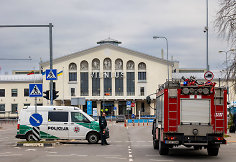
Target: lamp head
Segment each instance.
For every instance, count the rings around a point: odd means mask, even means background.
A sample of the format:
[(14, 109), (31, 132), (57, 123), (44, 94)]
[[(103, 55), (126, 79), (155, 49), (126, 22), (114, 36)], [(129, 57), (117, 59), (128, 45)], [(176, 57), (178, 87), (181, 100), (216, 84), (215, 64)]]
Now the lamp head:
[(161, 37), (158, 36), (153, 36), (153, 39), (157, 39)]

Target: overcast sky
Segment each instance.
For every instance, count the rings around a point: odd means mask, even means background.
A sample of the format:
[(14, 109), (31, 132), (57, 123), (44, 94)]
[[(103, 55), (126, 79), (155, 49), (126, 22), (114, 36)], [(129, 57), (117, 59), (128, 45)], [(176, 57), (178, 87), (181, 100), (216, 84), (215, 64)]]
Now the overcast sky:
[[(56, 58), (93, 47), (97, 46), (96, 42), (110, 37), (122, 42), (121, 46), (133, 50), (160, 57), (162, 47), (166, 53), (166, 45), (164, 39), (152, 40), (153, 35), (167, 36), (169, 44), (169, 57), (173, 56), (174, 60), (178, 60), (180, 64), (180, 68), (206, 68), (206, 36), (203, 31), (206, 24), (206, 0), (42, 0), (38, 1), (28, 0), (1, 0), (0, 11), (0, 25), (27, 24), (49, 24), (50, 22), (54, 25), (53, 32), (53, 52), (54, 58)], [(31, 57), (33, 61), (4, 61), (0, 60), (1, 69), (0, 74), (10, 73), (11, 70), (23, 70), (35, 68), (38, 69), (38, 63), (41, 57), (43, 61), (49, 61), (49, 41), (48, 28), (0, 28), (0, 58), (26, 58)], [(220, 50), (228, 50), (230, 47), (227, 42), (218, 37), (213, 25), (216, 17), (216, 13), (219, 8), (218, 0), (209, 0), (209, 60), (210, 70), (224, 68), (225, 55), (217, 53)]]

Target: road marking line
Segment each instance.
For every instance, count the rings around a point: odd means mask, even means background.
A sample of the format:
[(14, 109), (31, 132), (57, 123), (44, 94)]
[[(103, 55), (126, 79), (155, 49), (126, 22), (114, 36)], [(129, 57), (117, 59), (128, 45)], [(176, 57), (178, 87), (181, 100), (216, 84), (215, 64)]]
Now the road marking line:
[(162, 162), (169, 161), (174, 161), (172, 160), (161, 160), (153, 159), (149, 159), (152, 161), (157, 161), (161, 162), (164, 161)]
[(83, 157), (87, 157), (89, 155), (80, 155), (74, 154), (70, 154), (68, 155), (48, 155), (46, 156), (59, 157), (63, 157), (74, 156)]
[(130, 158), (132, 158), (132, 155), (129, 155)]
[(36, 149), (26, 149), (28, 150), (24, 150), (27, 151), (36, 151)]
[(47, 152), (49, 153), (56, 154), (58, 152)]
[(117, 157), (118, 156), (122, 156), (120, 155), (95, 155), (98, 156), (104, 157), (102, 156), (106, 157), (115, 156)]
[(22, 156), (22, 154), (10, 154), (8, 155), (0, 155), (0, 157), (4, 157), (15, 156)]
[(129, 159), (129, 161), (133, 161), (133, 159)]

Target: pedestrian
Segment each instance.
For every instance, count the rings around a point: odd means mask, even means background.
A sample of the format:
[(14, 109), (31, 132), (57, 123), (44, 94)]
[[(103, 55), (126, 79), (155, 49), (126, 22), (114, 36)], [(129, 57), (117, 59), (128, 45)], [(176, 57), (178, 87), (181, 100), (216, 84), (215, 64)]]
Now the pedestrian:
[(106, 115), (104, 111), (101, 116), (99, 118), (100, 134), (101, 136), (101, 145), (109, 145), (106, 140), (106, 134), (105, 136), (106, 132), (107, 122), (105, 118)]

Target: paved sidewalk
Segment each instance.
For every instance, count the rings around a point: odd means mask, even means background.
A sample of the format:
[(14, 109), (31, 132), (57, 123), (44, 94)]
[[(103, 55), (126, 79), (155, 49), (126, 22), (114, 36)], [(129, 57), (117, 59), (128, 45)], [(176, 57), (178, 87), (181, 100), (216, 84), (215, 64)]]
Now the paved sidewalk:
[(231, 143), (232, 142), (236, 142), (236, 133), (229, 133), (228, 131), (227, 135), (231, 136), (226, 138), (227, 142)]

